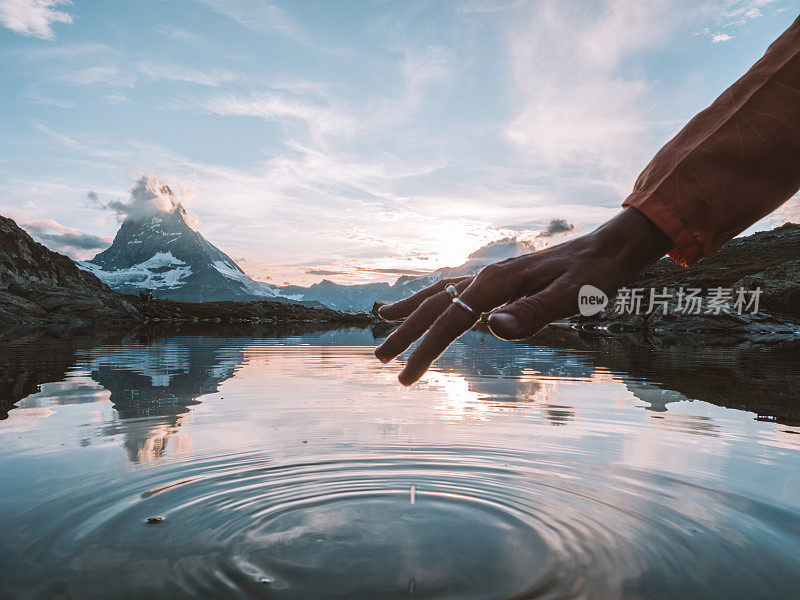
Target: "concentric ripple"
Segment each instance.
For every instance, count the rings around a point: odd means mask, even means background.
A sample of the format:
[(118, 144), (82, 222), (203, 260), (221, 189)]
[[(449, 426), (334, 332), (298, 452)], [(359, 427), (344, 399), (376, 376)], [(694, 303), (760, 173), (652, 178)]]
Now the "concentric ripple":
[[(61, 513), (51, 527), (52, 536), (30, 544), (31, 561), (52, 564), (52, 553), (68, 556), (81, 576), (65, 576), (42, 593), (63, 587), (79, 597), (99, 597), (93, 573), (103, 578), (103, 597), (143, 596), (160, 590), (159, 596), (309, 598), (675, 598), (690, 589), (692, 597), (788, 597), (800, 575), (800, 567), (792, 557), (800, 555), (800, 516), (786, 510), (649, 473), (527, 453), (500, 452), (486, 447), (377, 447), (358, 454), (331, 446), (318, 456), (297, 463), (277, 462), (257, 453), (230, 455), (162, 470), (144, 469), (125, 479), (82, 488), (81, 509)], [(108, 582), (106, 566), (116, 563), (118, 580)], [(158, 526), (145, 524), (153, 514), (166, 517)]]

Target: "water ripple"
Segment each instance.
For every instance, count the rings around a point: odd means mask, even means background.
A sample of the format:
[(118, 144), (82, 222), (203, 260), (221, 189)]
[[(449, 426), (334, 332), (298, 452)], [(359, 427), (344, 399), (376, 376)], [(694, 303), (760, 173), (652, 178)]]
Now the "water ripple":
[[(120, 584), (133, 581), (132, 572), (147, 570), (147, 582), (166, 596), (301, 598), (562, 598), (675, 597), (676, 590), (691, 590), (694, 597), (755, 597), (768, 592), (779, 596), (790, 591), (781, 587), (800, 578), (800, 567), (790, 558), (800, 550), (800, 515), (747, 498), (632, 469), (477, 446), (432, 446), (414, 448), (376, 447), (359, 452), (331, 446), (300, 462), (279, 462), (258, 452), (233, 454), (163, 469), (143, 469), (128, 478), (85, 489), (80, 510), (66, 511), (52, 530), (53, 538), (41, 541), (47, 552), (71, 556), (74, 564), (102, 566), (103, 557), (129, 553), (131, 574), (120, 573)], [(70, 583), (81, 597), (93, 597), (89, 579)], [(147, 517), (162, 514), (166, 519), (157, 526), (145, 525)]]

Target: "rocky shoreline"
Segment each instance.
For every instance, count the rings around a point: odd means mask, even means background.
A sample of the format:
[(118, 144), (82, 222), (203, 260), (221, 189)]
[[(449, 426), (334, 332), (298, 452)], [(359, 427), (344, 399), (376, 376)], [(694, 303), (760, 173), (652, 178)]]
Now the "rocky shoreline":
[(178, 323), (242, 323), (265, 324), (300, 323), (322, 323), (348, 325), (368, 325), (375, 321), (375, 316), (365, 312), (351, 313), (337, 311), (323, 307), (314, 307), (298, 304), (268, 301), (258, 301), (240, 302), (228, 301), (195, 303), (164, 300), (145, 300), (135, 297), (127, 297), (146, 322), (151, 323), (165, 322)]

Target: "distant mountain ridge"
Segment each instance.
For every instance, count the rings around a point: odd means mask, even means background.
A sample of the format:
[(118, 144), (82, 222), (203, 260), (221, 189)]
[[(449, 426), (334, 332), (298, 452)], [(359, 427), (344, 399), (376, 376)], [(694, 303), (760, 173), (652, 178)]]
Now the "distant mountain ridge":
[(392, 284), (384, 282), (354, 285), (344, 285), (326, 280), (308, 287), (288, 286), (278, 288), (280, 294), (300, 300), (316, 301), (338, 310), (370, 310), (375, 302), (384, 303), (393, 302), (406, 297), (442, 279), (474, 275), (483, 267), (488, 264), (535, 251), (533, 244), (522, 241), (507, 238), (489, 244), (472, 253), (464, 263), (456, 267), (444, 267), (422, 276), (401, 276)]

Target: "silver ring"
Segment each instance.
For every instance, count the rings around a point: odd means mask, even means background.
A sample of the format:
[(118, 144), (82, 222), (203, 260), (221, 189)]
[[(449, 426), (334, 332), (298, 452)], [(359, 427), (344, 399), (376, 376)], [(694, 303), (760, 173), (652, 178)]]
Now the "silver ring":
[(478, 319), (480, 316), (480, 314), (469, 306), (462, 300), (458, 297), (454, 297), (451, 302), (469, 313), (473, 318)]
[(452, 298), (450, 299), (454, 299), (458, 297), (459, 293), (455, 285), (451, 284), (447, 284), (445, 288), (445, 292)]

